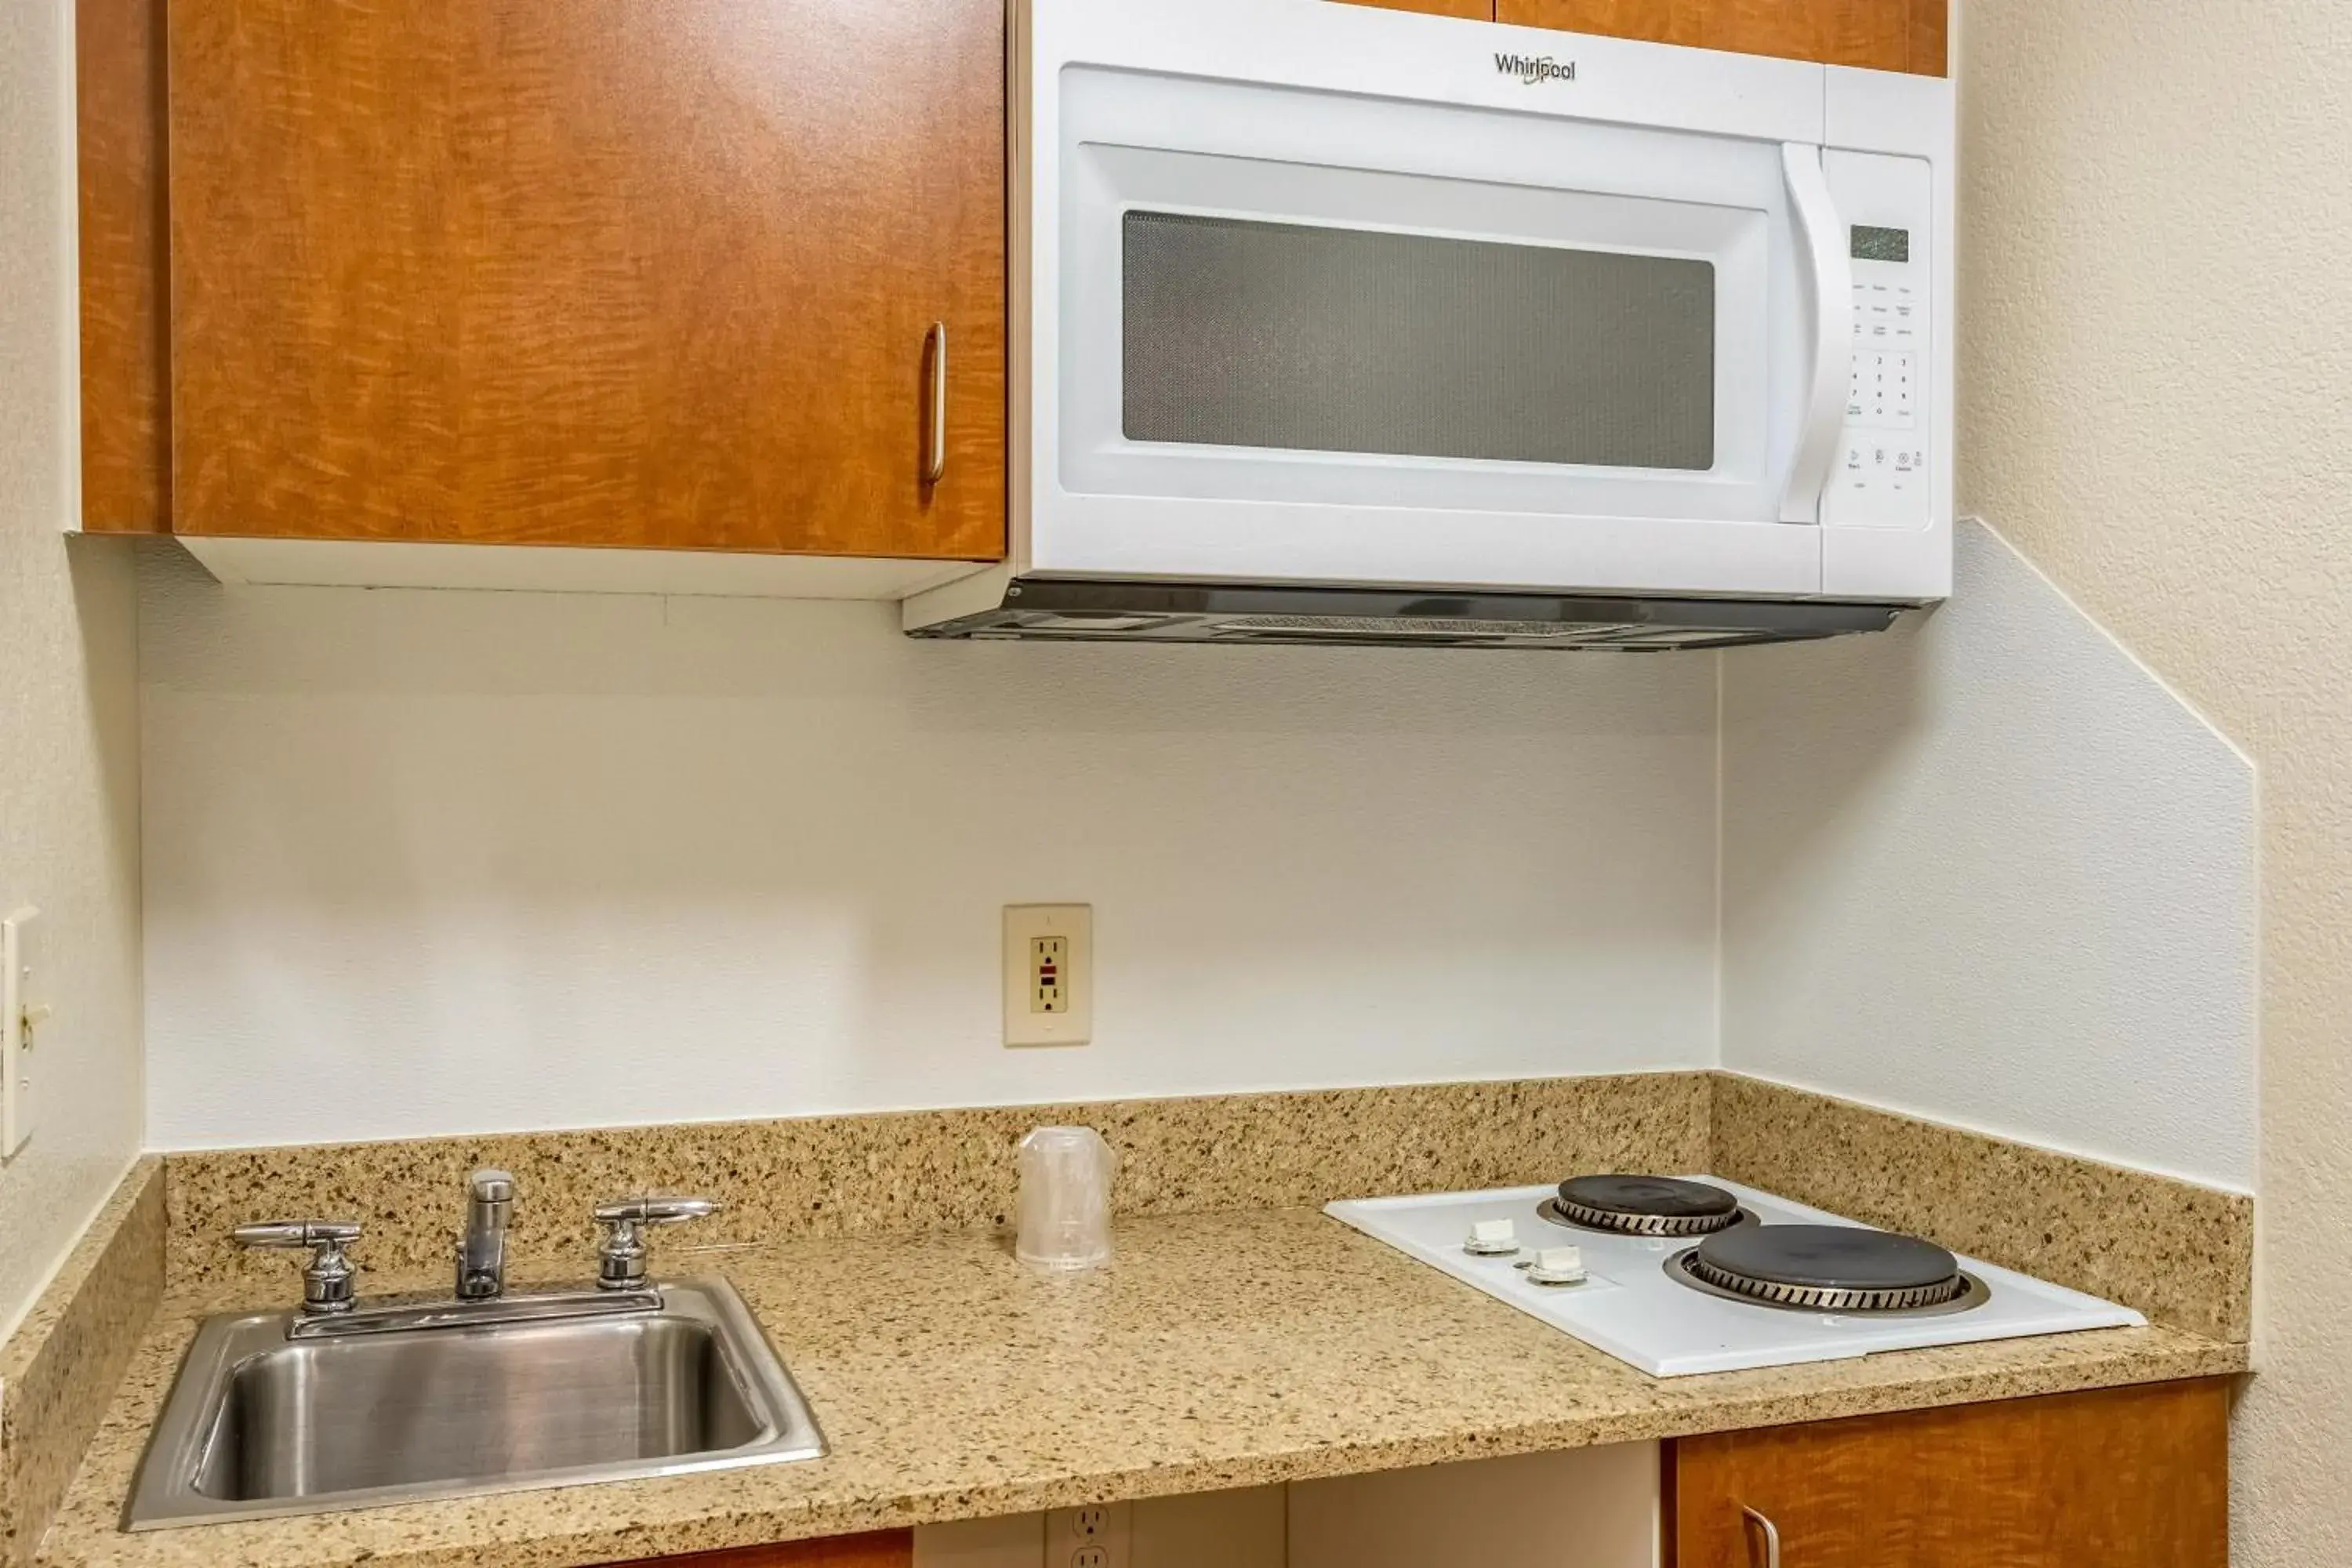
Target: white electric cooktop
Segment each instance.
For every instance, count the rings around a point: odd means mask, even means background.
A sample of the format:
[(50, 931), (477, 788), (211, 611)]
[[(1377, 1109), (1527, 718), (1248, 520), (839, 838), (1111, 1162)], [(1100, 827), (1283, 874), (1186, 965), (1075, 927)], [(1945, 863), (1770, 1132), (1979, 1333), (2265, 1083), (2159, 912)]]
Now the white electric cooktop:
[[(1571, 1224), (1542, 1210), (1558, 1190), (1549, 1184), (1475, 1192), (1333, 1202), (1327, 1214), (1656, 1377), (1665, 1377), (1857, 1357), (1879, 1352), (2143, 1324), (2147, 1319), (2129, 1309), (1965, 1257), (1956, 1259), (1971, 1288), (1958, 1301), (1936, 1307), (1878, 1313), (1826, 1311), (1730, 1298), (1693, 1281), (1684, 1255), (1703, 1238), (1616, 1234)], [(1731, 1194), (1753, 1223), (1867, 1228), (1855, 1222), (1716, 1177), (1692, 1176), (1676, 1180), (1703, 1183)], [(1580, 1283), (1538, 1283), (1539, 1255), (1561, 1247), (1578, 1248), (1584, 1278)], [(1465, 1247), (1483, 1221), (1487, 1226), (1483, 1256)], [(1580, 1262), (1553, 1253), (1553, 1265)]]

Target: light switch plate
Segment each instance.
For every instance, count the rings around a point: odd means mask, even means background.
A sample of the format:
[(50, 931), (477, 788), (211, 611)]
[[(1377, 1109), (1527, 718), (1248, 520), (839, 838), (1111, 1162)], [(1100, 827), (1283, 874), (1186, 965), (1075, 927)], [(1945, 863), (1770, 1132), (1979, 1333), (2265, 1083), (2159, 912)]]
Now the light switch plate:
[(37, 1101), (33, 1089), (33, 1050), (28, 1021), (37, 1012), (29, 997), (30, 964), (29, 931), (39, 911), (29, 907), (18, 909), (0, 921), (0, 1159), (13, 1159), (23, 1148), (33, 1129)]
[[(1087, 905), (1016, 905), (1003, 909), (1003, 1041), (1009, 1047), (1085, 1045), (1091, 1039), (1093, 1011), (1091, 907)], [(1044, 962), (1055, 966), (1050, 984), (1043, 982), (1037, 966)]]

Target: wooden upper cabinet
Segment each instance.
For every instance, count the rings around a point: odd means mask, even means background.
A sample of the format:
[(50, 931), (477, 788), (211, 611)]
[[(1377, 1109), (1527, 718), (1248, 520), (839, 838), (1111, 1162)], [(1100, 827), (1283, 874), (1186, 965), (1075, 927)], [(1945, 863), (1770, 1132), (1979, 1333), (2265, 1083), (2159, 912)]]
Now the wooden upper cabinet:
[[(174, 531), (185, 534), (536, 543), (961, 559), (1002, 556), (1004, 505), (1003, 28), (1000, 0), (170, 0), (171, 386)], [(927, 483), (933, 323), (946, 328), (944, 470)]]
[(163, 0), (78, 0), (76, 7), (82, 527), (92, 532), (168, 532), (170, 459), (167, 367)]
[(2225, 1568), (2228, 1554), (2227, 1384), (2213, 1380), (2025, 1399), (1683, 1439), (1665, 1447), (1666, 1568), (1760, 1568), (1768, 1560), (1763, 1528), (1746, 1509), (1772, 1522), (1787, 1568), (1950, 1568), (1957, 1563), (2042, 1568)]
[(1403, 10), (1482, 20), (1496, 20), (1496, 0), (1354, 0), (1354, 3), (1370, 5), (1384, 8)]
[(1947, 0), (1496, 0), (1496, 19), (1507, 23), (1941, 77), (1948, 72)]

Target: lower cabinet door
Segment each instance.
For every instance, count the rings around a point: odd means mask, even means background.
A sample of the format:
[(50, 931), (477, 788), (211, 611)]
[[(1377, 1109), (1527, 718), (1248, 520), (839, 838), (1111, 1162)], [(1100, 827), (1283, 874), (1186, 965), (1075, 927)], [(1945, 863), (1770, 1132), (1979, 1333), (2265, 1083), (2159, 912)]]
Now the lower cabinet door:
[(913, 1533), (901, 1530), (653, 1559), (643, 1559), (616, 1568), (912, 1568)]
[(1702, 1436), (1665, 1445), (1664, 1481), (1665, 1568), (2224, 1568), (2228, 1559), (2227, 1380), (2208, 1380), (2041, 1397)]

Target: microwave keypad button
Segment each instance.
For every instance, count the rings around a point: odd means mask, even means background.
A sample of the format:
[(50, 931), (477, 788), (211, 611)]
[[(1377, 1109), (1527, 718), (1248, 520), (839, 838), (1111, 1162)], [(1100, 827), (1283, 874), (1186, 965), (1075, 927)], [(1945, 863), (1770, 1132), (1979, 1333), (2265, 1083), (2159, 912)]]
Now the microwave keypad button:
[(1866, 350), (1854, 354), (1847, 412), (1848, 422), (1877, 427), (1908, 429), (1915, 426), (1916, 415), (1915, 389), (1916, 356), (1908, 353)]

